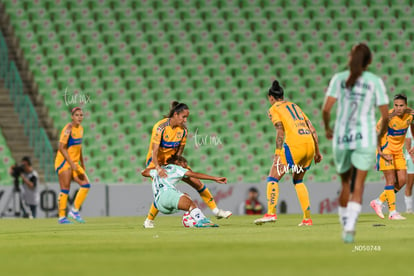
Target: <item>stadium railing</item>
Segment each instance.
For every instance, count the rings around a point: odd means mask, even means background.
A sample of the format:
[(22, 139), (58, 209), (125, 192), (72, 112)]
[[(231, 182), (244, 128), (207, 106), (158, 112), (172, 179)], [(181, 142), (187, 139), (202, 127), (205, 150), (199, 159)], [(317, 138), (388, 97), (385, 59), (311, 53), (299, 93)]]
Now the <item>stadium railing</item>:
[(8, 49), (6, 44), (5, 39), (2, 33), (0, 31), (0, 77), (1, 79), (5, 79), (7, 74), (8, 56)]
[(39, 125), (38, 116), (32, 103), (28, 96), (23, 93), (23, 84), (18, 70), (13, 60), (11, 61), (9, 67), (6, 78), (5, 84), (8, 89), (16, 111), (19, 117), (19, 121), (24, 125), (24, 133), (29, 137), (30, 145), (34, 149), (35, 157), (39, 159), (40, 167), (44, 172), (46, 182), (53, 182), (57, 180), (53, 168), (53, 162), (54, 154), (53, 149), (44, 128)]

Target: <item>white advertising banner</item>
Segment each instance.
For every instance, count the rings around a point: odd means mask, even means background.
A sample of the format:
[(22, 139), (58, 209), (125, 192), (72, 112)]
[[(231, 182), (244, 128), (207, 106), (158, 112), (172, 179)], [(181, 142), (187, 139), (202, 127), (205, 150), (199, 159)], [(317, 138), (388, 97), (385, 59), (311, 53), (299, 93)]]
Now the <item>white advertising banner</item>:
[[(111, 185), (92, 185), (90, 192), (82, 208), (82, 215), (86, 217), (111, 216), (145, 216), (153, 200), (151, 185), (147, 184)], [(249, 187), (255, 187), (259, 190), (261, 203), (266, 207), (266, 183), (254, 184), (234, 184), (224, 185), (206, 182), (219, 207), (223, 209), (232, 211), (235, 215), (239, 215), (239, 206), (246, 198)], [(337, 212), (337, 201), (340, 188), (340, 183), (307, 183), (311, 205), (311, 212), (321, 214)], [(40, 201), (38, 207), (38, 217), (57, 217), (57, 201), (60, 188), (58, 184), (40, 185)], [(277, 209), (278, 213), (300, 214), (301, 210), (292, 182), (283, 182), (279, 183), (280, 195)], [(15, 216), (14, 212), (19, 206), (13, 202), (18, 202), (18, 195), (12, 192), (12, 186), (0, 186), (0, 216), (7, 217)], [(375, 198), (383, 191), (384, 183), (367, 183), (365, 187), (362, 212), (367, 213), (374, 213), (369, 206), (369, 201)], [(192, 198), (207, 215), (211, 215), (210, 211), (194, 189), (184, 183), (178, 185), (178, 189), (189, 194)], [(404, 197), (404, 189), (397, 194), (397, 210), (405, 212)], [(68, 200), (71, 205), (78, 189), (78, 185), (72, 185)]]

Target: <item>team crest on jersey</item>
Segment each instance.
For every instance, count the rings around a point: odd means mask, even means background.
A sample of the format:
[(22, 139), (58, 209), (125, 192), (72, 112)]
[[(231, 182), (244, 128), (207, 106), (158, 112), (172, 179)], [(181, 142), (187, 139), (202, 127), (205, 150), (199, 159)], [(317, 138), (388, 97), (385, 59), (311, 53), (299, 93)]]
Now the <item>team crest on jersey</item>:
[(180, 139), (182, 138), (183, 134), (182, 132), (178, 132), (177, 134), (177, 138)]

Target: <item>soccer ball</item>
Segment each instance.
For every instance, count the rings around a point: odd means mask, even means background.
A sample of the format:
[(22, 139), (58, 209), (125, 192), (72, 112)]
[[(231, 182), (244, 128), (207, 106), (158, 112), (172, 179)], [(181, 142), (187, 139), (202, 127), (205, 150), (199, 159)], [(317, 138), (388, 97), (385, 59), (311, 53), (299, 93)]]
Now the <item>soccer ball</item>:
[(188, 228), (190, 227), (194, 227), (196, 223), (196, 221), (191, 217), (189, 212), (185, 212), (182, 218), (182, 223), (184, 226), (184, 227)]

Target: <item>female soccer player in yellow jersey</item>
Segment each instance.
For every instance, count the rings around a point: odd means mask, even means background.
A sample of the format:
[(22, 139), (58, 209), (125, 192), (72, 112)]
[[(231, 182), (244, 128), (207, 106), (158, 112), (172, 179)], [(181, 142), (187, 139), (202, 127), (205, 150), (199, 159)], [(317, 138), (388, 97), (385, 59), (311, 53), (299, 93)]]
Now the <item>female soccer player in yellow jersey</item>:
[(58, 208), (59, 216), (58, 223), (63, 224), (71, 224), (72, 222), (66, 218), (67, 201), (72, 179), (81, 186), (76, 196), (73, 207), (69, 213), (68, 216), (80, 223), (86, 222), (81, 217), (79, 213), (79, 209), (86, 198), (90, 188), (89, 180), (85, 172), (85, 168), (83, 159), (82, 150), (83, 127), (81, 125), (83, 118), (83, 111), (79, 106), (72, 109), (71, 114), (72, 122), (67, 124), (62, 130), (59, 141), (59, 146), (55, 162), (55, 169), (57, 173), (61, 190), (58, 199)]
[[(358, 44), (352, 48), (348, 63), (349, 69), (334, 75), (329, 84), (323, 108), (323, 119), (327, 138), (333, 141), (333, 152), (336, 169), (341, 178), (342, 188), (339, 198), (339, 204), (338, 211), (340, 222), (343, 228), (343, 242), (350, 243), (354, 241), (356, 224), (361, 208), (364, 184), (368, 170), (372, 168), (375, 163), (375, 151), (381, 134), (385, 133), (388, 119), (387, 106), (389, 101), (382, 79), (370, 72), (366, 71), (372, 60), (372, 53), (366, 44)], [(380, 110), (383, 121), (379, 133), (376, 132), (375, 123), (375, 108)], [(330, 126), (330, 115), (333, 105), (338, 103), (334, 132)]]
[(306, 172), (310, 167), (313, 158), (315, 163), (319, 163), (323, 158), (319, 150), (318, 139), (315, 128), (299, 106), (291, 102), (285, 101), (283, 88), (279, 85), (278, 81), (274, 81), (268, 92), (268, 100), (272, 106), (269, 110), (269, 116), (277, 131), (275, 156), (274, 161), (267, 179), (267, 190), (268, 210), (264, 217), (255, 220), (255, 224), (259, 225), (269, 222), (275, 222), (277, 218), (276, 213), (276, 209), (279, 193), (278, 183), (283, 176), (288, 171), (292, 171), (293, 175), (293, 182), (303, 213), (303, 219), (299, 226), (311, 226), (313, 223), (310, 214), (310, 205), (308, 192), (303, 179)]
[[(151, 139), (146, 161), (147, 168), (155, 168), (160, 177), (166, 177), (167, 175), (165, 171), (161, 166), (165, 165), (167, 159), (174, 155), (182, 156), (183, 151), (186, 143), (188, 130), (185, 125), (189, 114), (189, 107), (185, 104), (174, 101), (172, 104), (171, 109), (167, 117), (157, 122), (153, 127)], [(199, 179), (192, 177), (183, 178), (183, 180), (197, 190), (203, 200), (216, 216), (218, 218), (228, 218), (233, 214), (229, 211), (225, 211), (218, 208), (213, 197), (208, 189)], [(143, 226), (146, 228), (154, 228), (154, 223), (153, 222), (158, 212), (157, 206), (154, 202), (150, 208), (149, 212)]]
[[(386, 183), (383, 193), (376, 199), (371, 201), (370, 205), (379, 217), (383, 219), (382, 204), (385, 200), (388, 202), (390, 220), (404, 220), (405, 218), (396, 211), (396, 198), (395, 193), (399, 191), (406, 183), (407, 167), (403, 151), (403, 147), (405, 142), (405, 138), (407, 131), (411, 131), (412, 135), (414, 132), (414, 116), (406, 111), (412, 111), (407, 108), (407, 96), (399, 94), (394, 97), (394, 108), (389, 111), (390, 117), (388, 125), (388, 130), (381, 138), (381, 143), (377, 149), (377, 169), (383, 172)], [(382, 123), (380, 119), (378, 126)]]

